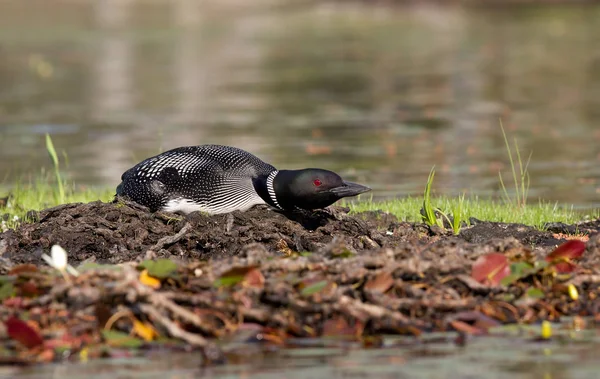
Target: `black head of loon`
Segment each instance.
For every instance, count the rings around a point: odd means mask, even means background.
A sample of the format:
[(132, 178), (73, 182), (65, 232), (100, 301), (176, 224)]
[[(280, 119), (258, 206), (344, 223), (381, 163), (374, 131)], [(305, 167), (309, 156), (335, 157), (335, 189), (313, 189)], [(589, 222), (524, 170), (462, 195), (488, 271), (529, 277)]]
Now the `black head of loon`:
[[(271, 185), (267, 179), (263, 185), (259, 184), (254, 186), (259, 194), (267, 203), (284, 210), (292, 210), (296, 208), (308, 210), (324, 208), (345, 197), (355, 196), (371, 190), (370, 188), (359, 184), (345, 181), (335, 172), (316, 168), (308, 168), (299, 170), (282, 170), (276, 171)], [(272, 188), (271, 193), (267, 193), (269, 188)], [(259, 177), (258, 182), (264, 180)]]

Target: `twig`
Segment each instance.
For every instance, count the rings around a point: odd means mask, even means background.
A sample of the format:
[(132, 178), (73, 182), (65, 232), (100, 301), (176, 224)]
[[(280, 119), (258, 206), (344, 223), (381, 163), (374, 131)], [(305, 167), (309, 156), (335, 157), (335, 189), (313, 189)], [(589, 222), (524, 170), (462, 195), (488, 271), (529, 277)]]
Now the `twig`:
[(171, 312), (174, 316), (178, 317), (184, 321), (193, 325), (204, 332), (209, 333), (215, 333), (215, 330), (207, 327), (200, 316), (175, 303), (162, 293), (151, 291), (153, 292), (146, 297), (152, 305), (158, 308), (163, 308)]
[(422, 322), (415, 320), (411, 320), (399, 312), (395, 312), (381, 306), (363, 303), (362, 301), (346, 296), (341, 296), (338, 303), (333, 305), (334, 309), (337, 309), (351, 315), (356, 318), (362, 321), (366, 321), (370, 319), (377, 319), (388, 318), (396, 322), (406, 325), (420, 326)]
[(154, 252), (161, 250), (164, 246), (173, 244), (179, 241), (193, 226), (188, 222), (181, 228), (179, 232), (172, 236), (167, 236), (162, 238), (153, 246), (149, 250)]
[(179, 338), (195, 346), (203, 347), (203, 348), (208, 346), (210, 342), (200, 335), (191, 333), (190, 333), (180, 328), (177, 324), (161, 314), (155, 307), (149, 304), (139, 304), (140, 309), (167, 329), (167, 330), (172, 337)]
[(577, 275), (567, 282), (567, 284), (572, 284), (576, 286), (579, 286), (585, 283), (592, 284), (599, 283), (600, 281), (600, 275), (596, 275), (592, 274), (593, 275)]

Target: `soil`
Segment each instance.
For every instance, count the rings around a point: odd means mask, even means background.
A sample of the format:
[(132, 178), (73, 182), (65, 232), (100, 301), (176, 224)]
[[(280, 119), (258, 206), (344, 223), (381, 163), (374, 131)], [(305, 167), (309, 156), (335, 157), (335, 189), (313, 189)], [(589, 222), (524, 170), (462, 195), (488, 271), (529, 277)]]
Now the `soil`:
[[(5, 299), (0, 306), (0, 319), (50, 307), (64, 309), (66, 314), (34, 318), (40, 331), (51, 327), (55, 336), (58, 324), (69, 330), (86, 320), (78, 335), (87, 335), (106, 326), (106, 316), (124, 309), (152, 325), (160, 335), (170, 336), (210, 352), (214, 340), (245, 330), (251, 325), (260, 333), (271, 335), (270, 342), (285, 343), (286, 338), (345, 334), (363, 337), (388, 333), (415, 334), (435, 330), (456, 330), (469, 332), (483, 320), (498, 323), (554, 320), (563, 315), (596, 316), (600, 307), (598, 296), (600, 245), (600, 220), (572, 225), (550, 224), (545, 232), (523, 225), (474, 221), (456, 236), (449, 231), (423, 224), (403, 222), (384, 212), (348, 213), (348, 209), (337, 207), (312, 212), (280, 213), (263, 207), (222, 215), (152, 213), (135, 204), (121, 200), (113, 203), (68, 204), (30, 214), (35, 221), (0, 234), (0, 274), (17, 276), (17, 283), (35, 282), (34, 297), (18, 286), (15, 297)], [(471, 275), (473, 261), (486, 253), (502, 253), (512, 258), (526, 255), (530, 260), (541, 259), (575, 233), (586, 236), (586, 250), (574, 275), (549, 281), (541, 277), (531, 277), (509, 286), (493, 286), (475, 281)], [(121, 264), (119, 271), (99, 266), (71, 279), (54, 276), (48, 282), (49, 269), (42, 257), (56, 243), (68, 251), (69, 263), (75, 267), (92, 262), (99, 264)], [(166, 258), (178, 264), (177, 276), (162, 278), (158, 289), (141, 284), (139, 263), (145, 260)], [(524, 299), (524, 293), (532, 285), (545, 292), (543, 299)], [(564, 289), (573, 283), (579, 291), (579, 299), (568, 298)], [(133, 327), (122, 320), (113, 327), (130, 333)], [(221, 280), (238, 276), (243, 278), (228, 284)]]

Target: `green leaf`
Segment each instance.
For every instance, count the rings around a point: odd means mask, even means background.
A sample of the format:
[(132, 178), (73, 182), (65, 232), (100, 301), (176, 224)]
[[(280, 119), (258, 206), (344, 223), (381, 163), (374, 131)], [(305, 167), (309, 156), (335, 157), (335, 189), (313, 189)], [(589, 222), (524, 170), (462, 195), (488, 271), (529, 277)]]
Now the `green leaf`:
[(94, 262), (86, 262), (77, 267), (77, 269), (80, 273), (83, 272), (93, 270), (102, 270), (121, 271), (123, 270), (122, 266), (117, 265), (113, 264), (101, 264)]
[(217, 279), (212, 284), (216, 287), (230, 287), (235, 285), (239, 283), (244, 279), (245, 275), (232, 275), (228, 276), (224, 276)]
[(12, 283), (8, 282), (6, 282), (0, 286), (0, 301), (11, 297), (15, 295), (15, 289)]
[(159, 279), (163, 279), (172, 276), (177, 270), (177, 265), (169, 259), (159, 259), (155, 261), (150, 260), (146, 260), (141, 263), (141, 266), (148, 270), (148, 274), (151, 276)]
[(519, 274), (510, 274), (500, 280), (500, 285), (504, 286), (508, 286), (519, 280), (522, 276)]
[(530, 271), (533, 267), (532, 265), (526, 262), (515, 262), (510, 265), (510, 268), (511, 274), (515, 274), (521, 276), (525, 274), (529, 274), (529, 269)]
[(515, 299), (515, 295), (511, 293), (501, 293), (503, 294), (499, 294), (493, 298), (500, 301), (511, 302)]
[(501, 280), (501, 284), (506, 286), (511, 284), (517, 281), (530, 275), (535, 274), (542, 269), (545, 265), (538, 267), (538, 265), (532, 265), (526, 262), (515, 262), (510, 265), (510, 272), (512, 273), (505, 277)]
[(354, 257), (356, 254), (349, 250), (345, 248), (342, 251), (334, 253), (333, 251), (332, 253), (332, 257), (335, 258), (340, 258), (342, 259)]
[(279, 276), (280, 280), (281, 280), (293, 286), (295, 286), (302, 282), (303, 279), (296, 273), (286, 273), (283, 275)]
[(109, 330), (102, 330), (102, 335), (106, 342), (110, 345), (114, 347), (133, 348), (138, 348), (142, 346), (144, 342), (142, 340), (119, 331)]
[(313, 294), (317, 293), (321, 291), (328, 285), (328, 281), (324, 280), (317, 282), (310, 285), (309, 285), (301, 290), (301, 294), (304, 296), (309, 296)]
[(247, 274), (251, 271), (259, 267), (255, 265), (250, 265), (248, 266), (238, 267), (234, 267), (221, 274), (212, 284), (216, 287), (228, 287), (233, 286), (241, 282), (245, 279)]
[(546, 268), (550, 265), (550, 263), (546, 261), (536, 261), (533, 268), (534, 272), (535, 273), (536, 273)]
[(526, 295), (528, 297), (535, 299), (541, 299), (545, 297), (545, 294), (541, 289), (537, 288), (531, 288), (527, 290)]

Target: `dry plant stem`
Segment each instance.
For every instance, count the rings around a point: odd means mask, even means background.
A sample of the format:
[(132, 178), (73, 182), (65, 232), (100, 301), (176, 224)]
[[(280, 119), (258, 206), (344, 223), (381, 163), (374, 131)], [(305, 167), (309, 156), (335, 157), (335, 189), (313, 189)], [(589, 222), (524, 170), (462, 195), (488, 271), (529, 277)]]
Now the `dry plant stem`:
[(175, 235), (171, 236), (167, 236), (162, 238), (153, 246), (148, 250), (153, 251), (158, 251), (165, 247), (165, 246), (173, 244), (179, 241), (186, 233), (192, 229), (192, 225), (190, 223), (186, 223)]
[(409, 309), (415, 306), (431, 309), (438, 311), (454, 311), (466, 309), (476, 306), (477, 301), (472, 299), (458, 299), (454, 300), (448, 299), (441, 299), (437, 300), (427, 299), (420, 300), (414, 299), (395, 299), (388, 304), (396, 307)]
[[(183, 307), (170, 300), (164, 293), (157, 292), (153, 289), (142, 284), (136, 278), (133, 282), (133, 287), (138, 296), (145, 297), (154, 307), (166, 309), (186, 322), (193, 324), (195, 326), (201, 330), (205, 330), (202, 320), (199, 316)], [(132, 267), (128, 270), (133, 271), (133, 275), (135, 275), (135, 271)], [(122, 283), (127, 286), (131, 286), (131, 282), (127, 283)], [(132, 274), (129, 272), (127, 276)]]
[(104, 324), (104, 328), (105, 330), (109, 330), (111, 329), (113, 324), (120, 319), (120, 318), (125, 317), (132, 319), (133, 319), (133, 315), (131, 311), (129, 310), (120, 310), (112, 315), (106, 322), (105, 326)]
[(334, 304), (334, 309), (349, 314), (358, 319), (364, 321), (368, 320), (372, 318), (376, 319), (389, 318), (401, 324), (417, 326), (414, 321), (412, 321), (405, 316), (398, 312), (391, 311), (381, 306), (363, 303), (362, 301), (344, 295), (340, 297), (338, 303)]
[(183, 320), (193, 325), (199, 329), (204, 331), (208, 331), (205, 326), (200, 317), (194, 313), (183, 307), (178, 305), (170, 300), (161, 293), (155, 293), (149, 297), (151, 304), (159, 308), (163, 308), (173, 313), (173, 315), (178, 317)]
[(149, 304), (140, 304), (140, 309), (150, 317), (163, 326), (167, 329), (169, 333), (172, 337), (179, 338), (183, 340), (192, 345), (200, 347), (206, 347), (210, 344), (205, 338), (197, 334), (190, 333), (180, 328), (177, 324), (161, 314), (161, 312), (155, 307)]
[(576, 286), (580, 286), (585, 283), (589, 284), (600, 283), (600, 275), (596, 275), (592, 274), (590, 275), (580, 275), (573, 278), (566, 283), (568, 284), (572, 284)]

